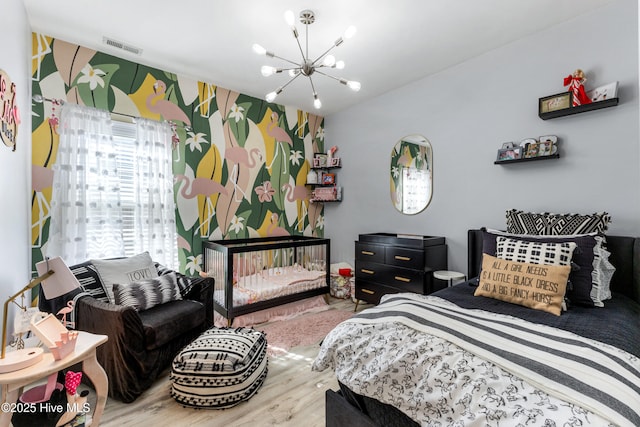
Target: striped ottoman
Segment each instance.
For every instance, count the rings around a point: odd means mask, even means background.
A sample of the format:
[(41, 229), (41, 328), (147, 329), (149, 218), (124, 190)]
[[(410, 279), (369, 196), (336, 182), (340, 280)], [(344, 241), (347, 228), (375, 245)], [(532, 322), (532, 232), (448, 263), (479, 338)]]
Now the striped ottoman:
[(266, 354), (267, 342), (264, 333), (248, 328), (220, 328), (212, 327), (204, 332), (190, 344), (181, 350), (172, 363), (170, 377), (172, 384), (170, 393), (175, 400), (185, 406), (203, 408), (222, 409), (232, 407), (252, 397), (264, 382), (268, 371)]

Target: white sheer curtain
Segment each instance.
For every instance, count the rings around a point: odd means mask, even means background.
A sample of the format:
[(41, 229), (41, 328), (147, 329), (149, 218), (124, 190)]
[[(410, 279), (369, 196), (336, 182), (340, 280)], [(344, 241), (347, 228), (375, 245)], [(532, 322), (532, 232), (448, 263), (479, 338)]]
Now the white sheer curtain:
[(95, 258), (107, 258), (134, 255), (148, 250), (153, 260), (171, 268), (177, 268), (177, 243), (173, 189), (171, 131), (169, 124), (139, 118), (136, 125), (128, 124), (127, 136), (123, 137), (122, 123), (112, 123), (108, 112), (74, 104), (64, 104), (61, 110), (59, 126), (60, 140), (56, 162), (53, 166), (54, 173), (49, 240), (44, 251), (44, 256), (61, 256), (69, 265)]
[(153, 260), (173, 269), (178, 268), (177, 237), (175, 219), (175, 207), (173, 187), (172, 160), (172, 132), (169, 124), (165, 122), (159, 122), (143, 119), (137, 119), (137, 139), (133, 164), (134, 170), (134, 191), (136, 199), (134, 248), (137, 253), (148, 250)]
[(61, 107), (59, 128), (60, 140), (56, 160), (53, 166), (54, 174), (51, 207), (51, 218), (49, 240), (45, 251), (47, 256), (60, 256), (70, 265), (93, 258), (120, 256), (124, 254), (124, 248), (121, 227), (119, 180), (117, 172), (116, 151), (113, 143), (110, 114), (108, 112), (72, 104), (66, 103)]

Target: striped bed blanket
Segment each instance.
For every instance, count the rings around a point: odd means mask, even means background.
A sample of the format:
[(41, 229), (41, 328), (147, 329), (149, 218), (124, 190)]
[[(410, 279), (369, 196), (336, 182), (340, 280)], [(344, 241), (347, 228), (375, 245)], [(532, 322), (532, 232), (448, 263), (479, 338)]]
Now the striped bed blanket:
[(385, 295), (381, 303), (340, 324), (325, 339), (313, 366), (314, 370), (335, 369), (338, 380), (359, 394), (393, 405), (422, 425), (478, 425), (502, 426), (511, 425), (605, 425), (640, 426), (640, 360), (623, 350), (564, 331), (513, 317), (477, 310), (469, 310), (437, 297), (412, 294)]

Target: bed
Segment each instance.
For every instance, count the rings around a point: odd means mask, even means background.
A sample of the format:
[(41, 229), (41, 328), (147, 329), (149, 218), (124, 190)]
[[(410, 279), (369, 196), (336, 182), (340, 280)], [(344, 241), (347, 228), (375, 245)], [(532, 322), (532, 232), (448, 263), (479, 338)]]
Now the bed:
[(204, 266), (204, 275), (215, 278), (214, 299), (214, 309), (226, 319), (229, 326), (235, 317), (324, 294), (329, 293), (330, 275), (329, 263), (330, 255), (330, 241), (326, 239), (301, 236), (280, 236), (275, 237), (211, 241), (203, 242)]
[[(363, 311), (335, 328), (325, 339), (313, 366), (314, 370), (334, 369), (340, 386), (338, 391), (328, 390), (326, 396), (326, 426), (409, 426), (413, 425), (444, 426), (509, 426), (640, 425), (640, 238), (606, 235), (606, 247), (610, 253), (609, 260), (615, 268), (610, 284), (612, 297), (604, 302), (604, 307), (590, 307), (574, 304), (558, 315), (490, 298), (474, 296), (483, 268), (483, 250), (487, 251), (486, 230), (468, 230), (468, 276), (471, 280), (429, 295), (397, 294), (385, 296), (379, 305)], [(568, 268), (571, 275), (588, 273), (571, 264)]]

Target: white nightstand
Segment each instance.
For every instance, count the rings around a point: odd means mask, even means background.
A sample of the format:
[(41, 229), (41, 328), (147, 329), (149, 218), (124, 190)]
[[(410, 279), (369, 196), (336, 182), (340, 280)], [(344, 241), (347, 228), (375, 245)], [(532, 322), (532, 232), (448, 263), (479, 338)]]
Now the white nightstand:
[(443, 270), (439, 270), (433, 272), (433, 277), (440, 280), (446, 281), (449, 287), (453, 285), (455, 281), (466, 281), (466, 275), (462, 273), (453, 271)]

